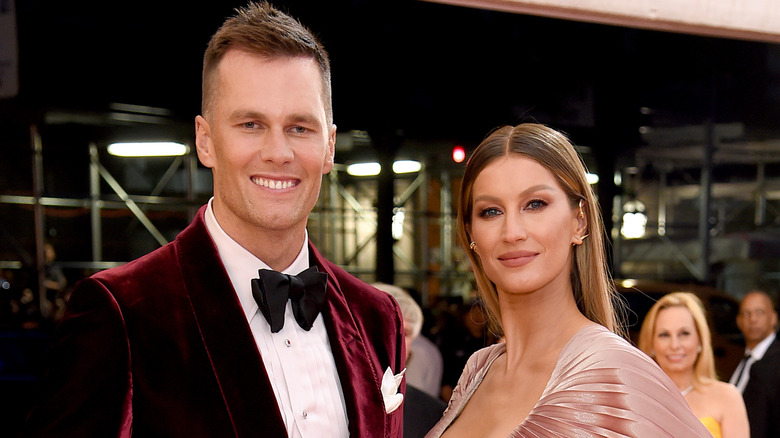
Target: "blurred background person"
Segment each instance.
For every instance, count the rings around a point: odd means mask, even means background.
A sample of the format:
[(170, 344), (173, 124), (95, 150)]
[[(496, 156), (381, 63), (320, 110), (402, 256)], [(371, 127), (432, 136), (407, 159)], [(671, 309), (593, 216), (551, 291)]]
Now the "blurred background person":
[(653, 305), (642, 324), (639, 337), (639, 348), (652, 357), (671, 378), (685, 398), (694, 413), (716, 438), (749, 438), (750, 434), (746, 409), (740, 393), (734, 385), (719, 381), (716, 377), (710, 331), (702, 303), (694, 294), (687, 292), (674, 292), (664, 296)]
[(755, 290), (745, 295), (742, 300), (737, 318), (737, 324), (744, 337), (745, 343), (745, 355), (729, 381), (742, 391), (753, 438), (780, 437), (780, 344), (776, 338), (776, 328), (778, 317), (772, 298), (765, 291)]
[[(404, 332), (406, 344), (406, 391), (403, 406), (404, 427), (403, 425), (404, 438), (422, 438), (436, 423), (441, 417), (447, 405), (435, 395), (430, 394), (418, 388), (409, 378), (410, 371), (418, 375), (422, 373), (412, 370), (428, 367), (429, 357), (412, 356), (411, 347), (414, 342), (419, 336), (423, 323), (423, 316), (421, 308), (408, 292), (399, 287), (383, 283), (374, 283), (373, 286), (389, 294), (395, 298), (400, 307), (404, 324)], [(433, 361), (435, 366), (435, 357)]]
[(57, 255), (54, 246), (49, 242), (45, 242), (44, 247), (45, 260), (44, 273), (44, 284), (46, 291), (46, 299), (41, 305), (43, 314), (47, 315), (57, 323), (62, 319), (69, 296), (68, 282), (61, 267), (56, 261)]
[(438, 344), (444, 360), (444, 365), (441, 385), (440, 398), (445, 402), (449, 400), (469, 357), (478, 350), (496, 342), (497, 338), (488, 328), (488, 319), (480, 299), (475, 299), (466, 303), (459, 301), (448, 304), (444, 313), (447, 317), (440, 320), (443, 324), (438, 327)]
[(407, 361), (407, 371), (405, 375), (408, 383), (436, 398), (440, 398), (442, 384), (443, 368), (443, 359), (442, 354), (438, 347), (426, 336), (422, 335), (418, 329), (418, 333), (407, 350), (408, 354)]

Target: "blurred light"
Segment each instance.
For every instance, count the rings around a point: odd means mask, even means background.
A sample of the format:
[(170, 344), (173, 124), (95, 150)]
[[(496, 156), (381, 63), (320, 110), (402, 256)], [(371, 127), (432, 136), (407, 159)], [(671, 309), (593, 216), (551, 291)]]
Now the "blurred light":
[(635, 285), (636, 287), (637, 281), (634, 279), (624, 279), (626, 280), (622, 280), (621, 284), (624, 288), (629, 289), (634, 287)]
[(403, 229), (405, 214), (405, 209), (401, 207), (396, 207), (398, 208), (394, 208), (394, 213), (392, 219), (391, 233), (394, 240), (400, 240), (403, 236)]
[[(348, 165), (346, 169), (347, 173), (352, 176), (377, 176), (381, 171), (381, 165), (376, 162), (362, 162)], [(398, 160), (393, 163), (393, 172), (397, 174), (411, 173), (420, 171), (422, 169), (422, 165), (420, 162), (411, 160)]]
[(599, 181), (599, 176), (596, 174), (591, 173), (587, 173), (586, 175), (586, 179), (588, 183), (588, 184), (593, 185), (598, 183)]
[(381, 165), (376, 162), (366, 162), (362, 163), (354, 163), (347, 166), (347, 173), (352, 176), (375, 176), (379, 174), (381, 170)]
[(452, 150), (452, 158), (454, 162), (459, 163), (463, 162), (465, 159), (466, 155), (465, 150), (463, 146), (457, 145), (459, 146), (455, 146)]
[(411, 173), (420, 171), (422, 167), (421, 163), (417, 161), (409, 160), (400, 160), (393, 163), (393, 172), (397, 174)]
[(623, 206), (624, 213), (622, 218), (621, 235), (628, 239), (635, 239), (644, 237), (648, 218), (646, 213), (645, 204), (638, 200), (629, 200)]
[(143, 157), (166, 156), (180, 156), (189, 153), (189, 148), (184, 144), (172, 142), (130, 142), (128, 143), (113, 143), (108, 146), (108, 151), (111, 155), (123, 157)]

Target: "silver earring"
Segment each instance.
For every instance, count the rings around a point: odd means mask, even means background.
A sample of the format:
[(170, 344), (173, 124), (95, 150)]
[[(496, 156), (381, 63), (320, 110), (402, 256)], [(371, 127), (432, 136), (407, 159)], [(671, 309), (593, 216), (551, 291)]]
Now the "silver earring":
[(697, 353), (701, 353), (702, 351), (702, 347), (700, 344), (697, 349)]
[(473, 241), (472, 241), (469, 246), (469, 248), (473, 251), (475, 249), (476, 245), (477, 244)]

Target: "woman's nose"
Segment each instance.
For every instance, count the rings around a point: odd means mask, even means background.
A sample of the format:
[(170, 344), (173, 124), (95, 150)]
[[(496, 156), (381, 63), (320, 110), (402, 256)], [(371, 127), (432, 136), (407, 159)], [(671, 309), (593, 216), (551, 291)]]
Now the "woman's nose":
[(525, 240), (527, 238), (526, 227), (519, 215), (507, 213), (504, 225), (504, 240), (511, 243), (521, 240)]

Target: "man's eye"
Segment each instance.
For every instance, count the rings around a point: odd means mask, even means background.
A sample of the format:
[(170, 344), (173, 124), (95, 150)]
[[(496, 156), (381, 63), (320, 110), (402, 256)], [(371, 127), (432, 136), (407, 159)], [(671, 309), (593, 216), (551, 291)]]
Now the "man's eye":
[(257, 123), (255, 122), (245, 122), (244, 124), (243, 122), (243, 127), (248, 129), (252, 129), (256, 127), (257, 125)]

